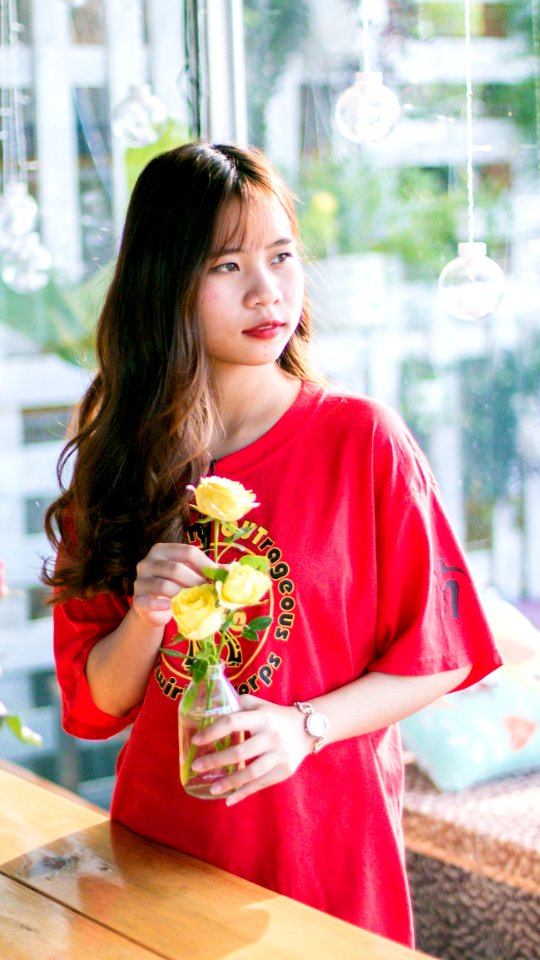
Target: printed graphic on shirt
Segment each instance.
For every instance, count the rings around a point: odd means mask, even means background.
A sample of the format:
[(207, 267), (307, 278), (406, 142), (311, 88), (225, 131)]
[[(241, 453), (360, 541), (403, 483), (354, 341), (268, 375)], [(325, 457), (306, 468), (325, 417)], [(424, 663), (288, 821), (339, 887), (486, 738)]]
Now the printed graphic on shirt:
[[(246, 520), (241, 527), (247, 532), (233, 544), (224, 539), (232, 532), (226, 523), (219, 527), (217, 559), (219, 563), (229, 563), (247, 554), (266, 557), (270, 565), (269, 574), (275, 586), (259, 605), (236, 611), (229, 632), (229, 639), (222, 655), (228, 665), (228, 677), (240, 693), (255, 693), (272, 684), (275, 673), (281, 665), (285, 647), (294, 625), (296, 603), (294, 582), (291, 577), (289, 566), (283, 558), (281, 550), (265, 528)], [(163, 694), (174, 701), (178, 698), (191, 678), (184, 665), (184, 659), (163, 650), (154, 670), (154, 677)], [(212, 525), (196, 521), (187, 528), (187, 541), (209, 553)], [(241, 636), (245, 623), (263, 615), (272, 617), (272, 623), (260, 633), (258, 641), (249, 641)], [(166, 644), (172, 651), (184, 653), (188, 658), (197, 655), (199, 641), (182, 640)], [(261, 664), (261, 653), (263, 648), (269, 649)]]
[[(459, 619), (460, 579), (467, 577), (466, 571), (460, 567), (447, 565), (440, 556), (439, 561), (442, 577), (443, 575), (443, 593), (447, 601), (449, 601), (451, 614), (454, 619)], [(458, 574), (462, 576), (459, 579)]]

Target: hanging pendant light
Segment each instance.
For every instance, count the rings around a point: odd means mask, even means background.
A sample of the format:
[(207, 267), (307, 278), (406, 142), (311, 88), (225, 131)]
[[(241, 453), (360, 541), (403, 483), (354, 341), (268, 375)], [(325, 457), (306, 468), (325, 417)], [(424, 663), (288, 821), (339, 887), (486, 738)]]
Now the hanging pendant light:
[(355, 73), (355, 83), (341, 94), (336, 103), (335, 116), (338, 129), (346, 138), (356, 143), (374, 143), (383, 139), (393, 128), (400, 114), (400, 106), (396, 95), (384, 85), (382, 72), (363, 71)]
[(505, 276), (499, 265), (487, 256), (487, 245), (483, 242), (461, 242), (458, 246), (458, 256), (447, 264), (441, 273), (439, 280), (440, 298), (447, 312), (455, 318), (467, 321), (476, 321), (482, 319), (495, 311), (503, 298), (505, 286)]
[(127, 96), (114, 107), (111, 116), (112, 130), (114, 135), (124, 140), (128, 146), (135, 147), (147, 146), (157, 141), (163, 132), (167, 117), (167, 109), (161, 100), (151, 93), (151, 87), (147, 84), (129, 86)]
[(468, 241), (459, 243), (458, 248), (458, 256), (445, 266), (439, 277), (439, 300), (448, 313), (455, 318), (468, 321), (475, 321), (485, 318), (496, 310), (503, 298), (506, 282), (504, 274), (498, 264), (487, 256), (487, 244), (474, 240), (475, 228), (473, 147), (473, 127), (472, 104), (473, 98), (471, 60), (471, 13), (470, 0), (464, 0), (465, 18), (467, 163), (468, 221)]
[(144, 40), (142, 0), (128, 0), (129, 13), (131, 21), (133, 42), (133, 82), (129, 85), (126, 97), (117, 103), (111, 111), (111, 125), (113, 134), (131, 147), (144, 147), (156, 142), (164, 132), (168, 114), (165, 104), (152, 93), (150, 85), (144, 82), (144, 67), (143, 60)]
[(11, 246), (2, 258), (1, 271), (2, 281), (12, 290), (21, 294), (37, 292), (47, 284), (52, 260), (50, 252), (41, 244), (39, 235), (36, 231), (20, 236)]
[(372, 70), (370, 66), (370, 27), (368, 9), (368, 0), (363, 0), (362, 7), (363, 26), (362, 30), (363, 44), (363, 70), (356, 72), (353, 84), (342, 92), (336, 101), (335, 112), (336, 125), (340, 133), (352, 142), (359, 144), (372, 144), (384, 139), (392, 129), (399, 118), (400, 108), (398, 98), (383, 82), (382, 72)]
[(27, 185), (20, 181), (12, 180), (5, 183), (4, 191), (0, 196), (0, 251), (8, 250), (14, 241), (21, 236), (33, 230), (36, 223), (38, 212), (38, 205), (34, 198), (28, 191)]
[(35, 228), (38, 217), (38, 205), (28, 188), (25, 133), (21, 107), (23, 100), (20, 90), (18, 66), (19, 36), (23, 28), (17, 18), (16, 0), (0, 0), (0, 45), (7, 53), (9, 83), (3, 85), (1, 90), (2, 146), (2, 192), (0, 196), (0, 252), (2, 259), (0, 266), (0, 274), (4, 283), (19, 294), (40, 289), (47, 284), (52, 257), (42, 244)]

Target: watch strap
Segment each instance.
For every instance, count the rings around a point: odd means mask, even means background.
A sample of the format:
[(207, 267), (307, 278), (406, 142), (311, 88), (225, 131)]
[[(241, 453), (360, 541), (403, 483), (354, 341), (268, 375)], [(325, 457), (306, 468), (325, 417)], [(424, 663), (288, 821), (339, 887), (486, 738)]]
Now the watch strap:
[(322, 736), (314, 736), (308, 728), (307, 719), (311, 714), (315, 713), (315, 710), (312, 704), (308, 702), (295, 701), (293, 705), (299, 710), (306, 719), (304, 725), (304, 729), (307, 734), (312, 737), (313, 740), (312, 753), (318, 753), (326, 744), (326, 739)]

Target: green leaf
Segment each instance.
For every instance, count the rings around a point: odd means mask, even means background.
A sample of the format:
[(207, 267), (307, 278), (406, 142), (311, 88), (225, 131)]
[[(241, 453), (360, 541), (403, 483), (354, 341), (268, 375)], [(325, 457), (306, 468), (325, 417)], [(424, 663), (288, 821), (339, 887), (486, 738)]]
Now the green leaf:
[(202, 659), (196, 658), (193, 663), (192, 672), (193, 681), (196, 683), (200, 683), (206, 676), (208, 668), (208, 662), (206, 659)]
[(208, 579), (212, 581), (220, 581), (224, 583), (227, 578), (228, 572), (225, 568), (219, 567), (203, 567), (202, 570), (202, 574)]
[(220, 631), (223, 636), (227, 631), (228, 631), (232, 624), (234, 619), (234, 611), (230, 611), (227, 615), (223, 623)]
[(0, 704), (1, 711), (0, 716), (0, 728), (4, 723), (20, 741), (29, 745), (42, 747), (43, 742), (41, 735), (32, 730), (23, 724), (19, 716), (8, 714), (3, 704)]
[(250, 566), (255, 569), (266, 573), (270, 566), (268, 559), (263, 556), (245, 555), (238, 561), (242, 565)]
[(197, 694), (197, 689), (194, 683), (193, 685), (187, 687), (182, 697), (182, 712), (185, 714), (189, 713)]
[(232, 543), (240, 539), (247, 537), (252, 531), (256, 529), (256, 524), (251, 524), (236, 529), (233, 534), (227, 536), (226, 538), (228, 542)]
[(165, 653), (168, 656), (180, 658), (187, 658), (189, 654), (172, 649), (168, 647), (159, 647), (160, 651)]
[(257, 632), (247, 625), (242, 632), (242, 637), (248, 640), (253, 641), (257, 641), (259, 638)]
[(259, 631), (267, 628), (272, 622), (272, 617), (268, 616), (261, 616), (255, 618), (249, 622), (248, 626), (255, 631)]

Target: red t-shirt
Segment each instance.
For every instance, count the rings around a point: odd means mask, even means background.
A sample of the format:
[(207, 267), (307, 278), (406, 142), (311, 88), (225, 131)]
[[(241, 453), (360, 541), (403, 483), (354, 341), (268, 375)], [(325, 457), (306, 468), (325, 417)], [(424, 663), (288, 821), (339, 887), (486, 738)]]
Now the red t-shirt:
[[(397, 414), (372, 401), (328, 392), (305, 383), (295, 403), (266, 435), (217, 463), (215, 472), (254, 489), (260, 505), (245, 518), (258, 526), (220, 559), (228, 562), (240, 550), (269, 557), (274, 591), (269, 603), (274, 620), (258, 644), (240, 640), (228, 650), (228, 676), (239, 690), (282, 704), (315, 698), (372, 670), (401, 675), (425, 675), (472, 664), (466, 686), (493, 670), (500, 663), (462, 555), (443, 512), (429, 466)], [(117, 626), (128, 608), (128, 601), (108, 593), (91, 600), (72, 600), (55, 608), (55, 646), (66, 730), (82, 738), (106, 738), (135, 721), (119, 757), (111, 816), (139, 833), (179, 849), (257, 883), (390, 938), (411, 945), (413, 936), (401, 823), (403, 776), (399, 733), (396, 725), (334, 744), (307, 758), (293, 776), (228, 809), (224, 802), (189, 798), (179, 783), (177, 712), (179, 692), (188, 681), (179, 659), (161, 655), (151, 675), (144, 701), (121, 720), (102, 713), (93, 703), (83, 672), (90, 647)], [(194, 523), (188, 538), (198, 545), (205, 529)], [(165, 630), (165, 643), (176, 632), (172, 621)]]

